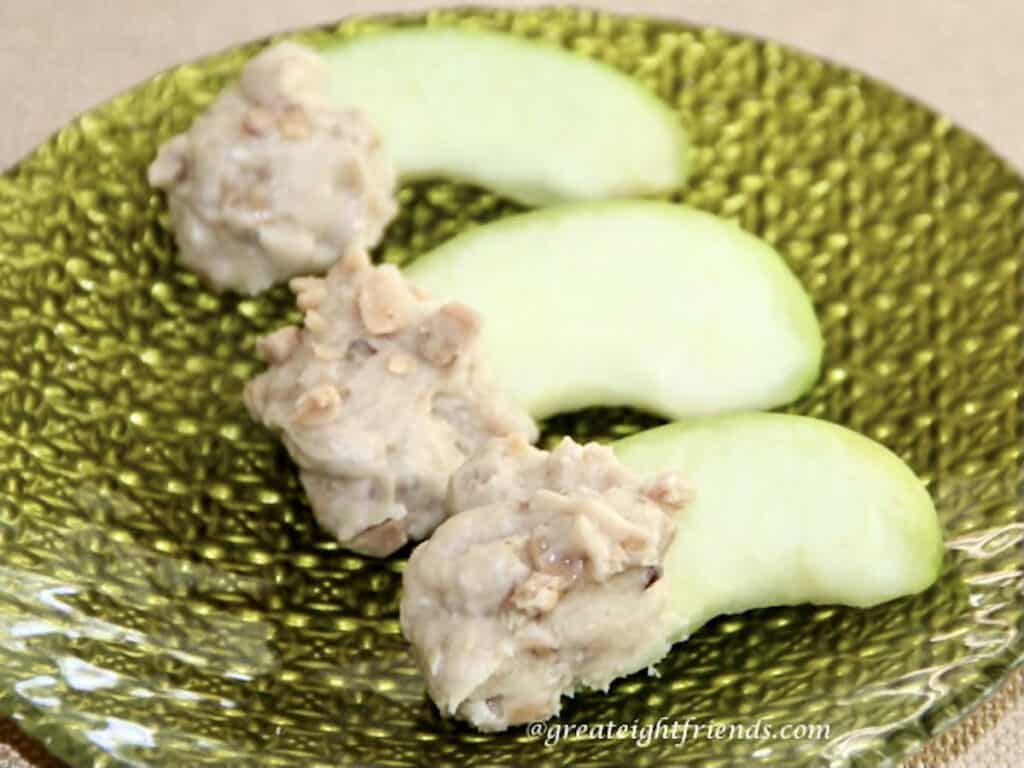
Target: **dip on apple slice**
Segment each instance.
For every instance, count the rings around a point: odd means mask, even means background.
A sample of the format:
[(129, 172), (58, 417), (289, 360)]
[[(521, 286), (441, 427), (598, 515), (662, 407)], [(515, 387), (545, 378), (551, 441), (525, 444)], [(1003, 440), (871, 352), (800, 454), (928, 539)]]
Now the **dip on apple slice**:
[(613, 448), (565, 442), (550, 454), (530, 447), (521, 438), (493, 441), (455, 473), (448, 493), (452, 516), (415, 550), (403, 577), (402, 628), (442, 715), (464, 718), (482, 730), (496, 730), (557, 715), (562, 697), (582, 688), (607, 689), (613, 680), (657, 663), (671, 648), (717, 615), (776, 605), (837, 603), (865, 607), (924, 590), (936, 580), (942, 564), (942, 538), (932, 500), (909, 468), (886, 448), (847, 429), (814, 419), (776, 414), (741, 414), (658, 428), (623, 440)]

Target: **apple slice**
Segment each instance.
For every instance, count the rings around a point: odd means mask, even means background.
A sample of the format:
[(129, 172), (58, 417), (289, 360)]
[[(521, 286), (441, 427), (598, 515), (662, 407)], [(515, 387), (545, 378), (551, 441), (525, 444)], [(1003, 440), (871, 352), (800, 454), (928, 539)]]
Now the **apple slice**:
[(809, 296), (772, 247), (726, 220), (683, 206), (647, 201), (608, 201), (563, 206), (506, 218), (461, 234), (410, 265), (407, 275), (440, 298), (464, 300), (485, 317), (484, 343), (500, 384), (536, 418), (590, 406), (634, 406), (671, 418), (771, 407), (790, 402), (808, 389), (818, 376), (823, 342)]
[(688, 144), (676, 114), (637, 81), (607, 65), (556, 47), (496, 33), (419, 27), (370, 35), (322, 51), (332, 71), (332, 97), (338, 104), (357, 107), (371, 117), (403, 178), (444, 176), (480, 185), (529, 205), (663, 192), (683, 184)]
[(812, 418), (780, 414), (747, 413), (669, 425), (640, 433), (613, 444), (615, 452), (626, 465), (643, 472), (680, 470), (695, 487), (695, 500), (678, 515), (676, 536), (666, 556), (664, 573), (673, 613), (668, 631), (673, 640), (688, 636), (713, 617), (763, 607), (806, 603), (869, 606), (924, 590), (938, 579), (943, 557), (942, 536), (934, 506), (921, 482), (899, 458), (876, 442), (843, 427)]
[[(651, 667), (713, 617), (762, 607), (808, 603), (865, 607), (921, 591), (934, 583), (941, 570), (943, 547), (936, 511), (923, 485), (900, 459), (877, 443), (842, 427), (808, 417), (746, 412), (656, 428), (613, 444), (619, 460), (636, 472), (625, 471), (606, 449), (565, 442), (548, 455), (514, 439), (493, 442), (457, 472), (450, 488), (453, 513), (412, 555), (404, 575), (400, 623), (442, 714), (459, 716), (488, 732), (558, 714), (562, 696), (584, 687), (603, 690), (616, 678)], [(674, 471), (689, 476), (692, 497)]]

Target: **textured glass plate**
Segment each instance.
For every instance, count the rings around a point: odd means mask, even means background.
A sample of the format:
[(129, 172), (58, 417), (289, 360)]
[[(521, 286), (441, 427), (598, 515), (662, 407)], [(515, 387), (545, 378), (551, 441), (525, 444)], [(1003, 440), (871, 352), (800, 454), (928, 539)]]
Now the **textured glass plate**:
[[(877, 766), (897, 760), (971, 709), (1022, 660), (1021, 371), (1022, 182), (995, 154), (939, 116), (858, 74), (769, 43), (674, 24), (565, 9), (530, 11), (443, 11), (420, 17), (356, 20), (297, 36), (320, 45), (382, 26), (436, 24), (492, 28), (551, 41), (630, 72), (674, 106), (697, 146), (697, 170), (680, 199), (731, 218), (777, 245), (813, 295), (827, 338), (825, 370), (818, 386), (792, 409), (844, 423), (887, 444), (918, 470), (936, 499), (950, 547), (940, 584), (923, 595), (868, 610), (809, 607), (764, 611), (714, 621), (660, 664), (660, 678), (638, 675), (614, 685), (610, 695), (580, 694), (564, 710), (561, 723), (684, 721), (734, 723), (829, 723), (829, 740), (655, 740), (643, 749), (630, 740), (567, 740), (552, 748), (522, 730), (487, 736), (439, 719), (406, 652), (395, 617), (403, 558), (374, 562), (341, 551), (314, 524), (288, 459), (270, 435), (247, 419), (240, 396), (243, 382), (258, 369), (255, 338), (293, 316), (285, 288), (252, 300), (212, 295), (176, 264), (163, 197), (146, 187), (144, 170), (159, 143), (188, 124), (259, 46), (250, 45), (165, 73), (76, 120), (0, 180), (0, 708), (73, 763), (193, 766), (306, 765), (550, 765)], [(438, 181), (402, 189), (403, 210), (380, 253), (398, 263), (472, 225), (517, 209), (479, 190)], [(594, 411), (553, 419), (547, 432), (608, 439), (656, 422), (637, 413)]]

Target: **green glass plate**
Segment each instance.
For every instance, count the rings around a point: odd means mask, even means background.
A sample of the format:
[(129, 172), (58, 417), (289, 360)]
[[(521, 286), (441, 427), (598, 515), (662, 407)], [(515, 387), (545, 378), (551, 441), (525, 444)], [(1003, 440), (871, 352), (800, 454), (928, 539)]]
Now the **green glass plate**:
[[(524, 729), (485, 736), (437, 717), (397, 627), (397, 604), (403, 558), (379, 562), (348, 554), (317, 529), (286, 456), (269, 433), (248, 420), (240, 396), (243, 382), (261, 367), (253, 347), (258, 336), (293, 317), (291, 298), (283, 287), (253, 300), (212, 294), (176, 264), (164, 199), (145, 185), (145, 169), (159, 143), (189, 124), (262, 44), (252, 44), (164, 73), (74, 121), (0, 179), (0, 708), (73, 764), (182, 766), (523, 765), (879, 766), (897, 761), (966, 713), (1024, 660), (1020, 632), (1024, 616), (1021, 487), (1022, 180), (998, 156), (950, 122), (864, 76), (776, 45), (712, 30), (573, 9), (449, 10), (418, 16), (358, 19), (292, 36), (321, 45), (384, 27), (423, 24), (495, 29), (550, 41), (609, 63), (638, 78), (676, 108), (696, 146), (697, 169), (681, 200), (737, 220), (778, 247), (813, 295), (827, 341), (823, 378), (792, 410), (844, 423), (890, 446), (922, 476), (936, 499), (950, 549), (940, 583), (924, 594), (868, 610), (806, 607), (761, 611), (715, 621), (669, 655), (654, 678), (639, 674), (614, 685), (609, 695), (579, 694), (565, 709), (559, 724), (686, 722), (751, 725), (828, 724), (827, 739), (673, 739), (569, 738), (554, 746)], [(437, 181), (403, 188), (401, 213), (379, 253), (399, 263), (469, 226), (516, 210), (516, 206), (477, 189)], [(597, 410), (551, 419), (546, 432), (604, 440), (657, 422), (639, 413)]]

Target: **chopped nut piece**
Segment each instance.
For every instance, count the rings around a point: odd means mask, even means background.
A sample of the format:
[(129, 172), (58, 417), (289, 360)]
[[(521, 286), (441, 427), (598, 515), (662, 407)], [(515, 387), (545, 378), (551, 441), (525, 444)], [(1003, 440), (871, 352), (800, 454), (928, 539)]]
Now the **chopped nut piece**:
[(349, 248), (345, 252), (332, 266), (328, 272), (327, 279), (334, 278), (338, 278), (345, 279), (349, 276), (365, 272), (366, 269), (372, 265), (368, 252), (364, 249), (360, 248)]
[(326, 64), (310, 49), (293, 42), (281, 42), (255, 56), (243, 69), (237, 87), (248, 99), (275, 109), (280, 109), (294, 103), (314, 103), (323, 98), (329, 84), (330, 73)]
[(388, 360), (387, 367), (388, 371), (396, 375), (404, 375), (410, 372), (413, 368), (415, 364), (415, 360), (411, 356), (399, 353), (394, 355)]
[(557, 576), (540, 572), (535, 572), (523, 582), (516, 587), (511, 596), (511, 603), (514, 608), (532, 617), (549, 612), (554, 608), (558, 601), (565, 581)]
[(312, 130), (312, 124), (306, 111), (301, 105), (288, 105), (278, 121), (278, 127), (283, 137), (293, 141), (307, 138)]
[(325, 282), (322, 278), (310, 277), (297, 277), (289, 281), (289, 287), (296, 296), (296, 303), (298, 308), (304, 312), (318, 308), (326, 296)]
[(261, 357), (270, 364), (280, 364), (285, 362), (291, 355), (299, 344), (301, 336), (300, 329), (294, 326), (286, 326), (262, 338), (257, 346)]
[(445, 367), (451, 365), (462, 351), (479, 335), (481, 324), (479, 316), (472, 308), (460, 303), (452, 302), (445, 305), (421, 325), (418, 351), (425, 360), (439, 367)]
[(408, 322), (409, 289), (400, 273), (392, 265), (386, 265), (377, 269), (364, 283), (359, 293), (358, 306), (363, 323), (371, 334), (380, 335), (393, 333)]
[(332, 421), (338, 417), (342, 402), (342, 394), (334, 385), (324, 384), (311, 389), (297, 400), (294, 421), (299, 424), (306, 425), (319, 425)]
[(273, 112), (269, 109), (262, 106), (256, 106), (249, 109), (243, 120), (243, 127), (246, 133), (255, 136), (266, 136), (275, 126), (276, 121)]
[(313, 309), (306, 312), (304, 318), (304, 324), (307, 329), (313, 333), (318, 334), (326, 332), (328, 327), (326, 322), (321, 314), (317, 310)]
[(318, 308), (322, 302), (324, 297), (324, 293), (322, 289), (318, 290), (313, 290), (302, 294), (297, 297), (297, 307), (304, 312)]
[(325, 279), (312, 276), (300, 276), (293, 278), (288, 282), (289, 290), (297, 296), (308, 291), (325, 287)]
[(188, 141), (186, 136), (180, 135), (170, 140), (161, 147), (156, 158), (148, 169), (148, 181), (153, 187), (164, 188), (184, 182), (188, 175)]
[(645, 489), (646, 496), (660, 505), (670, 508), (677, 508), (692, 501), (694, 497), (694, 492), (687, 482), (677, 474), (671, 473), (657, 476)]

